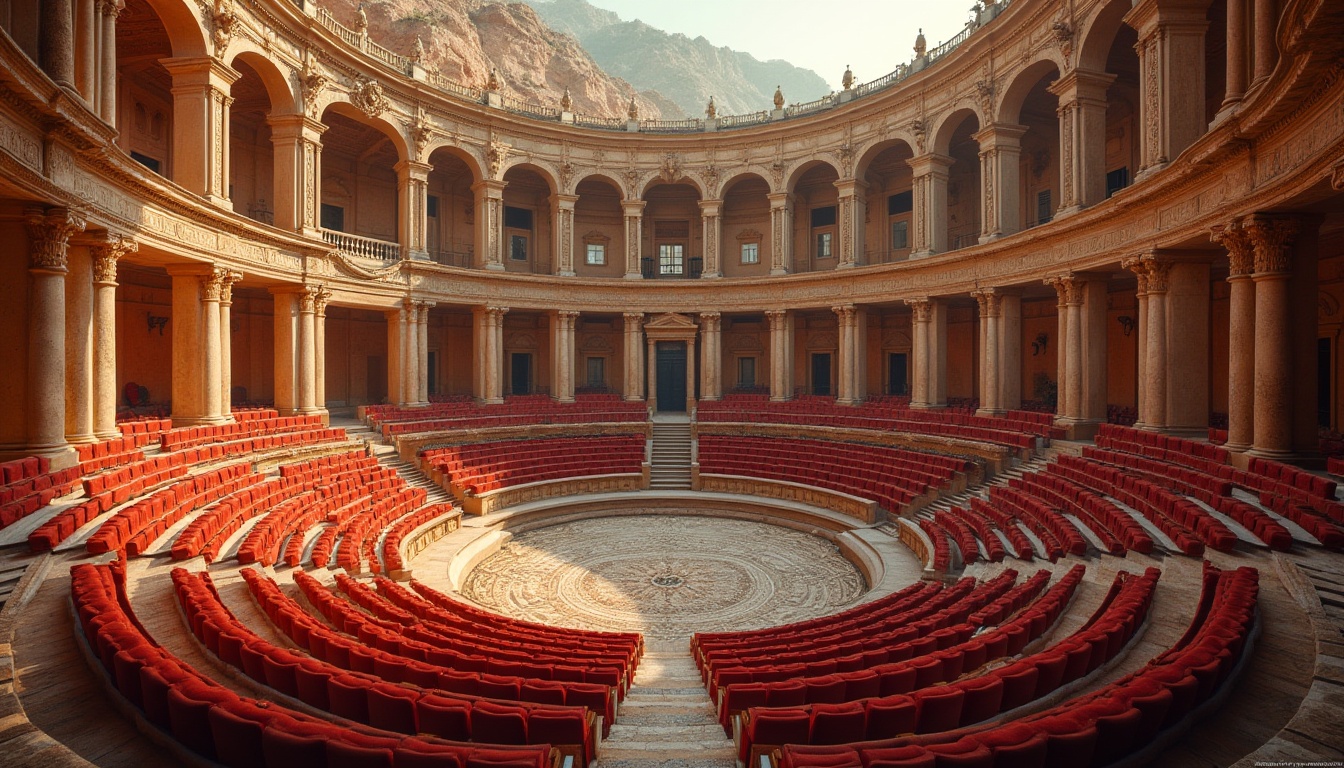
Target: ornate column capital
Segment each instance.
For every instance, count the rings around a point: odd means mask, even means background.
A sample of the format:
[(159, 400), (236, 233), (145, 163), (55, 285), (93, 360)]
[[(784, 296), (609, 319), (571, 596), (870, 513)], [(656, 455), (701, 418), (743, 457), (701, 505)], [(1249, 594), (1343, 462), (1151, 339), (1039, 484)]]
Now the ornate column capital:
[(332, 294), (330, 290), (324, 286), (318, 286), (318, 290), (314, 298), (314, 309), (317, 316), (324, 318), (327, 306)]
[(300, 302), (300, 310), (302, 314), (314, 314), (317, 310), (317, 304), (322, 293), (326, 290), (323, 286), (317, 285), (305, 285), (299, 294)]
[(1144, 256), (1143, 261), (1146, 266), (1146, 292), (1151, 293), (1165, 293), (1168, 288), (1168, 279), (1173, 262), (1168, 260), (1156, 258), (1151, 256)]
[(925, 323), (930, 322), (933, 305), (933, 300), (928, 297), (922, 297), (918, 298), (910, 298), (904, 300), (905, 304), (912, 308), (912, 321), (915, 323)]
[(241, 281), (244, 275), (240, 272), (230, 271), (225, 271), (221, 284), (220, 301), (222, 305), (231, 305), (233, 288), (234, 284)]
[(857, 309), (854, 304), (844, 304), (831, 307), (831, 311), (836, 314), (842, 326), (850, 324), (854, 321)]
[(94, 284), (98, 285), (106, 285), (115, 286), (117, 275), (117, 263), (124, 256), (138, 251), (138, 243), (131, 239), (121, 235), (109, 234), (90, 245), (93, 258)]
[(568, 322), (573, 322), (580, 316), (581, 312), (577, 310), (558, 310), (556, 313), (559, 318)]
[(84, 230), (87, 222), (81, 213), (67, 208), (40, 209), (32, 208), (25, 211), (25, 221), (30, 239), (30, 269), (52, 272), (66, 272), (69, 241), (71, 236)]
[(767, 318), (770, 329), (772, 331), (778, 330), (783, 328), (788, 316), (788, 310), (782, 310), (776, 309), (774, 310), (766, 310), (764, 314)]
[(721, 320), (721, 313), (716, 311), (700, 312), (699, 317), (701, 321), (703, 328), (707, 330), (718, 330)]
[(1213, 242), (1225, 248), (1228, 252), (1229, 266), (1229, 280), (1249, 276), (1254, 270), (1254, 245), (1243, 222), (1239, 220), (1235, 220), (1225, 225), (1217, 225), (1212, 228), (1210, 237)]
[(1256, 216), (1242, 223), (1253, 249), (1254, 270), (1255, 274), (1282, 274), (1292, 270), (1292, 241), (1301, 226), (1296, 219)]
[(623, 318), (627, 325), (628, 326), (633, 323), (641, 323), (644, 317), (644, 312), (623, 312)]
[(200, 276), (201, 296), (201, 302), (220, 302), (230, 272), (224, 268), (214, 267), (211, 272)]

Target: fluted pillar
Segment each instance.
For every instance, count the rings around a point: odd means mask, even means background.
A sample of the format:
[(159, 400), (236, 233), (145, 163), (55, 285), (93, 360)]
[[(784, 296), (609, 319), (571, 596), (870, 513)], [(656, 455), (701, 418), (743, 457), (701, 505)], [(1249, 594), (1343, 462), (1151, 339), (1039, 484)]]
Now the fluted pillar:
[(580, 313), (572, 310), (560, 310), (552, 313), (551, 319), (552, 331), (552, 393), (554, 398), (561, 402), (573, 402), (575, 398), (575, 374), (574, 370), (575, 348), (575, 326)]
[(1292, 455), (1294, 419), (1291, 320), (1292, 315), (1289, 283), (1293, 269), (1292, 241), (1298, 230), (1298, 223), (1290, 219), (1258, 217), (1246, 222), (1247, 233), (1253, 248), (1255, 310), (1253, 442), (1249, 454), (1269, 458), (1284, 458)]
[(1138, 135), (1140, 146), (1140, 173), (1137, 178), (1142, 178), (1164, 167), (1205, 132), (1207, 125), (1205, 119), (1205, 87), (1204, 36), (1208, 26), (1206, 15), (1210, 0), (1138, 0), (1123, 20), (1138, 32), (1139, 78), (1140, 91)]
[[(406, 354), (404, 346), (406, 333), (405, 326), (407, 322), (406, 313), (402, 308), (387, 310), (384, 314), (387, 321), (387, 401), (392, 404), (405, 405), (403, 381), (405, 368), (404, 359)], [(473, 395), (480, 397), (481, 368), (478, 364), (474, 372), (476, 376), (473, 387)], [(478, 343), (473, 351), (473, 359), (480, 361), (482, 348)], [(477, 343), (482, 338), (479, 329), (479, 325), (475, 323), (474, 328)]]
[(229, 199), (229, 125), (230, 89), (241, 74), (213, 57), (164, 59), (160, 61), (172, 77), (173, 113), (172, 151), (173, 155), (172, 181), (220, 206), (231, 207)]
[(116, 423), (116, 415), (119, 393), (117, 385), (117, 328), (116, 317), (117, 261), (125, 255), (138, 250), (138, 244), (121, 236), (110, 236), (93, 248), (94, 326), (93, 364), (94, 368), (94, 433), (100, 439), (111, 439), (121, 435)]
[(1056, 291), (1057, 330), (1055, 337), (1056, 371), (1056, 423), (1063, 423), (1073, 415), (1069, 400), (1069, 391), (1067, 383), (1069, 318), (1069, 302), (1070, 284), (1064, 276), (1047, 278), (1044, 282)]
[(503, 181), (488, 179), (476, 183), (472, 187), (475, 197), (476, 224), (477, 228), (476, 250), (478, 254), (478, 266), (487, 270), (501, 271), (505, 270), (504, 261), (503, 210), (503, 191), (507, 185)]
[(402, 360), (401, 401), (408, 405), (414, 405), (418, 403), (420, 364), (417, 353), (419, 348), (418, 333), (419, 329), (417, 301), (408, 297), (403, 300), (401, 356)]
[(624, 330), (624, 399), (628, 401), (643, 400), (643, 370), (644, 353), (642, 340), (643, 312), (627, 312), (623, 314)]
[(702, 278), (717, 278), (723, 276), (721, 264), (721, 214), (723, 201), (719, 199), (713, 200), (701, 200), (698, 204), (701, 212), (703, 257)]
[(793, 258), (793, 196), (787, 192), (769, 193), (771, 224), (771, 275), (780, 275), (787, 274), (792, 270)]
[(117, 84), (116, 21), (124, 6), (123, 0), (98, 0), (100, 31), (100, 53), (98, 97), (98, 114), (103, 121), (111, 125), (116, 125), (117, 105), (116, 98)]
[(482, 348), (484, 353), (477, 356), (478, 365), (483, 367), (479, 378), (481, 390), (478, 396), (486, 404), (503, 403), (503, 392), (504, 349), (503, 330), (504, 317), (509, 311), (508, 307), (487, 306), (475, 308), (474, 313), (480, 331)]
[(1000, 316), (998, 321), (999, 367), (999, 407), (1005, 410), (1017, 410), (1021, 408), (1022, 393), (1021, 378), (1022, 345), (1021, 322), (1021, 292), (1017, 289), (997, 289), (1000, 296)]
[(71, 245), (67, 254), (67, 273), (65, 281), (65, 380), (63, 389), (66, 403), (66, 440), (71, 443), (85, 443), (94, 441), (93, 408), (93, 261), (88, 241), (78, 237)]
[(28, 312), (27, 405), (27, 443), (24, 447), (26, 453), (54, 457), (66, 456), (69, 450), (65, 436), (66, 298), (65, 291), (70, 237), (84, 230), (85, 222), (80, 215), (67, 209), (30, 209), (24, 213), (30, 248), (29, 272), (31, 283)]
[(624, 278), (629, 279), (642, 279), (642, 227), (643, 211), (647, 204), (644, 200), (621, 200), (624, 217), (624, 233), (626, 256), (626, 266)]
[(203, 389), (204, 419), (214, 423), (225, 421), (228, 415), (224, 405), (221, 391), (223, 356), (221, 350), (220, 301), (229, 273), (223, 269), (216, 268), (208, 275), (202, 276), (200, 280), (200, 332), (199, 341), (203, 361), (201, 381), (196, 384)]
[(952, 157), (936, 153), (929, 153), (913, 157), (906, 161), (912, 170), (913, 236), (911, 246), (911, 259), (948, 251), (949, 246), (947, 221), (948, 217), (947, 188), (950, 168), (954, 161)]
[(837, 402), (841, 404), (857, 405), (862, 403), (866, 394), (864, 385), (866, 378), (866, 312), (851, 303), (832, 307), (832, 311), (837, 315), (839, 334), (838, 354), (839, 372), (839, 388)]
[(929, 357), (929, 408), (943, 408), (947, 406), (948, 396), (948, 327), (949, 305), (943, 300), (931, 299), (928, 339)]
[(416, 402), (425, 405), (429, 404), (429, 380), (432, 375), (428, 367), (429, 328), (428, 330), (429, 311), (437, 303), (426, 301), (417, 301), (416, 306), (416, 321), (417, 337), (416, 354), (417, 366), (416, 393)]
[(268, 118), (273, 148), (275, 225), (282, 229), (299, 232), (314, 237), (320, 236), (321, 172), (321, 138), (326, 129), (324, 124), (305, 115), (285, 115)]
[(302, 292), (298, 294), (299, 304), (297, 379), (297, 410), (306, 415), (317, 411), (315, 384), (316, 352), (316, 323), (315, 319), (317, 298), (320, 290), (318, 286), (309, 285), (303, 288)]
[(555, 225), (556, 233), (553, 239), (555, 251), (553, 258), (555, 273), (560, 276), (572, 276), (576, 274), (574, 259), (574, 223), (575, 207), (579, 197), (575, 195), (558, 195), (551, 195), (552, 215)]
[[(1228, 381), (1228, 434), (1224, 447), (1231, 451), (1245, 451), (1252, 445), (1254, 417), (1255, 340), (1256, 335), (1255, 316), (1254, 249), (1248, 233), (1239, 222), (1214, 227), (1212, 239), (1228, 251), (1229, 270)], [(1233, 4), (1239, 4), (1233, 0), (1229, 4), (1229, 15)]]
[(1139, 328), (1145, 339), (1146, 361), (1144, 383), (1146, 413), (1143, 417), (1144, 427), (1151, 430), (1160, 431), (1167, 427), (1168, 385), (1168, 358), (1167, 297), (1171, 264), (1163, 261), (1146, 259), (1147, 326)]
[(980, 402), (979, 415), (995, 416), (1003, 413), (999, 400), (1000, 386), (999, 355), (999, 333), (998, 322), (1000, 314), (1001, 296), (992, 288), (975, 291), (972, 295), (977, 300), (980, 322), (979, 326), (980, 376), (979, 388)]
[(865, 235), (866, 203), (865, 192), (868, 185), (863, 181), (856, 179), (843, 179), (833, 182), (838, 191), (837, 203), (838, 227), (837, 249), (839, 257), (837, 265), (839, 269), (851, 268), (863, 263), (865, 244)]
[(219, 307), (220, 357), (220, 380), (219, 384), (222, 415), (231, 418), (232, 394), (232, 344), (231, 311), (233, 286), (243, 278), (241, 273), (226, 271), (222, 280)]
[(701, 375), (700, 400), (711, 401), (721, 399), (722, 393), (721, 314), (717, 312), (700, 312), (701, 364)]
[(906, 304), (912, 308), (912, 375), (910, 404), (912, 408), (926, 408), (929, 404), (930, 359), (929, 354), (929, 333), (931, 314), (931, 300), (927, 298), (905, 299)]
[(771, 401), (783, 401), (793, 399), (793, 318), (788, 310), (767, 310), (766, 314), (770, 331), (771, 353), (771, 376), (770, 397)]
[(1058, 96), (1060, 189), (1056, 216), (1064, 216), (1101, 202), (1106, 196), (1106, 91), (1117, 76), (1111, 74), (1074, 69), (1049, 86), (1048, 90)]
[(330, 289), (321, 288), (315, 299), (314, 329), (315, 362), (314, 369), (314, 396), (315, 406), (318, 412), (326, 416), (328, 412), (326, 407), (325, 330), (326, 311), (331, 295)]
[(415, 260), (428, 260), (427, 243), (427, 188), (428, 176), (433, 166), (425, 162), (401, 161), (394, 166), (398, 180), (398, 240), (402, 248), (403, 258)]
[(992, 122), (973, 135), (980, 147), (982, 189), (987, 193), (982, 196), (982, 231), (979, 242), (985, 242), (1020, 231), (1022, 224), (1019, 211), (1020, 189), (1019, 163), (1021, 151), (1020, 139), (1027, 130), (1026, 126)]

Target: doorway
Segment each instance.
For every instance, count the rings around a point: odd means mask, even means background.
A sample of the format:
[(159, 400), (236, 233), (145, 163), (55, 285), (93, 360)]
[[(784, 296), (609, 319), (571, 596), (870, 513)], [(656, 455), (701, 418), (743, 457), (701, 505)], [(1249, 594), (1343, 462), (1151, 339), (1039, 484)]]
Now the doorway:
[(888, 357), (889, 368), (888, 373), (888, 384), (887, 395), (904, 395), (908, 393), (908, 355), (904, 353), (890, 353)]
[(687, 371), (686, 346), (685, 342), (658, 342), (656, 349), (656, 362), (657, 410), (661, 412), (685, 412), (687, 395), (686, 384)]
[(812, 394), (817, 395), (831, 395), (832, 357), (831, 353), (812, 353), (811, 358), (811, 376)]
[(510, 357), (510, 394), (519, 395), (532, 393), (532, 355), (528, 353), (513, 353)]

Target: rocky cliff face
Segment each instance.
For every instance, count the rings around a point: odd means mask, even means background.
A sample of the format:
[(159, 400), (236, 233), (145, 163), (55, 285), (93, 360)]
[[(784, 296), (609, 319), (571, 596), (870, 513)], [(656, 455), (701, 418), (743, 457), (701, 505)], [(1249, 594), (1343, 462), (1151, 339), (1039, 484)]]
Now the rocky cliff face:
[(760, 61), (748, 54), (713, 45), (703, 37), (692, 39), (682, 34), (669, 34), (638, 21), (624, 22), (614, 13), (597, 8), (583, 0), (525, 0), (555, 30), (573, 35), (607, 72), (626, 79), (642, 90), (655, 90), (677, 104), (688, 116), (702, 116), (709, 98), (713, 95), (720, 115), (739, 114), (771, 109), (775, 87), (779, 85), (790, 104), (819, 98), (833, 90), (819, 74), (779, 60)]
[[(485, 87), (491, 68), (497, 68), (505, 93), (538, 105), (557, 107), (565, 88), (570, 89), (574, 112), (603, 117), (626, 117), (633, 85), (604, 71), (572, 36), (556, 33), (529, 6), (519, 3), (505, 4), (480, 0), (365, 0), (363, 4), (371, 39), (396, 53), (410, 56), (418, 36), (424, 45), (426, 66), (437, 68), (448, 78), (471, 86)], [(678, 117), (672, 103), (658, 94), (642, 94), (637, 97), (641, 118)], [(342, 24), (356, 29), (359, 0), (329, 0), (325, 4)]]

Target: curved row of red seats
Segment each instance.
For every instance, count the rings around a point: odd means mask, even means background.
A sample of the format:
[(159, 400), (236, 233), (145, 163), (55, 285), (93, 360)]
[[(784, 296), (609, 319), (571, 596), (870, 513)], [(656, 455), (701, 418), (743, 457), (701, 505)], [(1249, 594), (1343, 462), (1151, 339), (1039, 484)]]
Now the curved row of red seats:
[(460, 514), (452, 503), (430, 505), (399, 520), (389, 528), (383, 540), (382, 553), (383, 569), (387, 574), (404, 570), (405, 565), (401, 550), (401, 544), (405, 537), (418, 528), (440, 518)]

